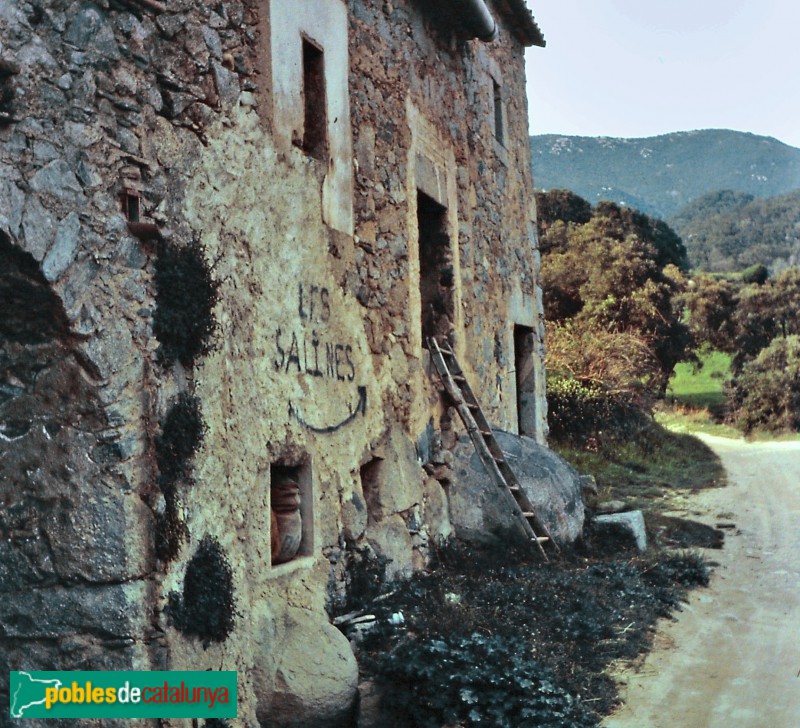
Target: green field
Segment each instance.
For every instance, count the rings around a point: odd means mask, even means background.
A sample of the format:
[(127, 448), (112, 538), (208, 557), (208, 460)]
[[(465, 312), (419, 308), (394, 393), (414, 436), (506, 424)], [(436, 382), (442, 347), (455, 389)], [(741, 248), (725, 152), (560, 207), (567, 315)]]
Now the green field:
[(715, 350), (705, 350), (699, 354), (700, 366), (684, 362), (678, 364), (675, 368), (675, 373), (667, 389), (667, 401), (690, 407), (707, 409), (717, 414), (725, 407), (724, 385), (730, 378), (731, 355)]

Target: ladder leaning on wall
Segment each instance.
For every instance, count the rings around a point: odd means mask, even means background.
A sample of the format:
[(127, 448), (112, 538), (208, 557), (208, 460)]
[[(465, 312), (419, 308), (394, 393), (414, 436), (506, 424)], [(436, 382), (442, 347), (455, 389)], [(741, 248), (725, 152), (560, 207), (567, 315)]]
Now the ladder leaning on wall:
[(539, 517), (516, 477), (495, 437), (449, 343), (430, 337), (427, 342), (432, 361), (444, 388), (457, 410), (481, 460), (495, 485), (502, 489), (529, 541), (545, 561), (549, 561), (544, 546), (549, 544), (555, 552), (560, 551), (548, 529)]

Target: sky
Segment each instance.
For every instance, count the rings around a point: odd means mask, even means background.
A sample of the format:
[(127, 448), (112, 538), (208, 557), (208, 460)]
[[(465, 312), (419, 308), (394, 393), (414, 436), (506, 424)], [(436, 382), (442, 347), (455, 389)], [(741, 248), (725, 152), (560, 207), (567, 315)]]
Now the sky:
[(526, 50), (530, 134), (552, 133), (591, 136), (640, 137), (705, 128), (732, 129), (776, 138), (798, 148), (800, 142), (800, 1), (788, 0), (526, 0), (548, 44)]

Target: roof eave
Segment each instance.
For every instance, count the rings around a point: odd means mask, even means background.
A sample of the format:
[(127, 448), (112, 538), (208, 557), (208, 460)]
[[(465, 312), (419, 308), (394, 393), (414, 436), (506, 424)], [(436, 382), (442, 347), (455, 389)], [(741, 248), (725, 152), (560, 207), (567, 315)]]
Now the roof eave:
[(532, 13), (527, 6), (525, 0), (504, 0), (508, 11), (508, 18), (510, 22), (510, 32), (526, 46), (546, 47), (546, 41)]

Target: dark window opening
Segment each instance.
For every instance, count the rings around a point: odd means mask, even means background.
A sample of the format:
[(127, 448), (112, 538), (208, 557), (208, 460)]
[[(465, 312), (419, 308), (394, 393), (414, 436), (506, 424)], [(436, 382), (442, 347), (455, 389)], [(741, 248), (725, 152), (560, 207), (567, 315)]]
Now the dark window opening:
[(141, 206), (140, 196), (136, 193), (128, 190), (124, 190), (122, 197), (123, 213), (129, 222), (140, 222)]
[(518, 432), (522, 435), (535, 436), (535, 420), (536, 406), (535, 393), (534, 346), (534, 333), (532, 328), (515, 324), (513, 333), (514, 343), (514, 356), (516, 376), (516, 381)]
[(494, 127), (495, 137), (500, 144), (504, 144), (503, 106), (501, 88), (497, 81), (492, 78), (493, 92), (494, 122)]
[(313, 552), (313, 502), (311, 469), (310, 462), (306, 461), (298, 465), (288, 465), (281, 463), (273, 463), (270, 467), (270, 495), (271, 519), (270, 534), (272, 565), (281, 564), (302, 556), (310, 556)]
[(303, 67), (303, 81), (304, 127), (302, 147), (307, 154), (317, 159), (324, 159), (327, 155), (326, 87), (325, 82), (324, 51), (304, 37), (302, 43)]
[(423, 193), (418, 191), (418, 215), (421, 311), (421, 330), (423, 347), (427, 347), (427, 339), (435, 337), (446, 340), (451, 343), (454, 330), (455, 310), (454, 294), (455, 290), (455, 277), (452, 251), (449, 237), (447, 233), (447, 209)]
[(16, 63), (2, 59), (0, 59), (0, 126), (10, 124), (14, 121), (15, 101), (15, 96), (16, 92), (13, 82), (14, 76), (18, 74), (20, 69)]

